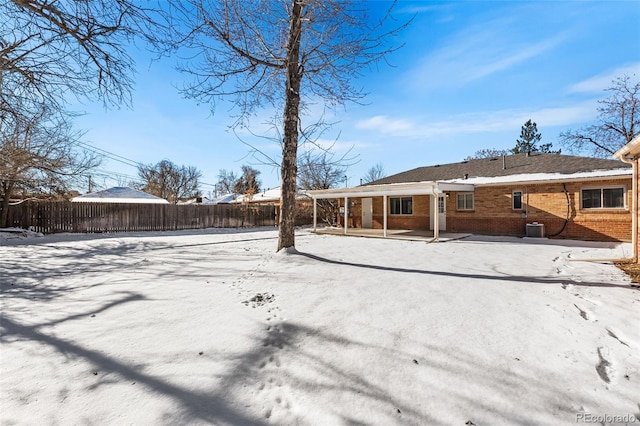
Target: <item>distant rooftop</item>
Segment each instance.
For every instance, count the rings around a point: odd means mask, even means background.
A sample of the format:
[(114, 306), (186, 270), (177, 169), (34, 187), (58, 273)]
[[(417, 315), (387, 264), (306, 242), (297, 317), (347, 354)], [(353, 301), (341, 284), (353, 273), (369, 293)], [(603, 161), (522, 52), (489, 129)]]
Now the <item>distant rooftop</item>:
[(124, 203), (148, 203), (167, 204), (168, 201), (150, 194), (127, 187), (114, 187), (108, 189), (76, 197), (71, 200), (74, 202), (101, 202)]

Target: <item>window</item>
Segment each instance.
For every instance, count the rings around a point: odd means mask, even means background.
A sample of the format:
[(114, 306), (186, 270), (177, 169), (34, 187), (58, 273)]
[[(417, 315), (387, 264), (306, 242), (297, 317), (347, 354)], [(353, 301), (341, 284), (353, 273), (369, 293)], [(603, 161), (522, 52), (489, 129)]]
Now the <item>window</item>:
[(523, 208), (523, 192), (519, 190), (517, 191), (513, 191), (512, 194), (512, 206), (513, 210), (522, 210)]
[(457, 194), (457, 210), (474, 210), (474, 194), (472, 193), (461, 193)]
[(591, 209), (610, 208), (621, 209), (625, 208), (625, 187), (617, 187), (615, 188), (605, 188), (583, 189), (581, 192), (581, 205), (583, 209)]
[(404, 197), (400, 198), (390, 198), (390, 214), (395, 215), (412, 215), (412, 197)]

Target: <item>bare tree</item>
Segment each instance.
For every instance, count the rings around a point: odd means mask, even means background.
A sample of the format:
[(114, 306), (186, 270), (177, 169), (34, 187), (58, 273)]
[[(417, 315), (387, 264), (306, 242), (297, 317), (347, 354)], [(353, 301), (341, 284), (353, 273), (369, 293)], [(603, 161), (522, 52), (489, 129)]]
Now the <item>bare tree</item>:
[(170, 202), (175, 204), (180, 201), (199, 196), (199, 192), (198, 187), (201, 174), (195, 167), (179, 166), (168, 160), (163, 160), (155, 165), (140, 165), (138, 168), (138, 175), (144, 183), (141, 187), (144, 192), (166, 199)]
[(157, 42), (171, 49), (187, 48), (191, 58), (202, 58), (201, 63), (190, 62), (180, 68), (194, 77), (194, 81), (184, 87), (186, 96), (215, 105), (216, 100), (228, 98), (237, 106), (237, 120), (232, 126), (246, 125), (246, 118), (263, 108), (274, 108), (282, 113), (282, 159), (281, 163), (282, 207), (279, 222), (278, 250), (295, 246), (295, 206), (297, 171), (297, 150), (302, 126), (300, 116), (310, 102), (320, 100), (330, 107), (363, 98), (364, 92), (350, 84), (363, 68), (376, 63), (393, 50), (389, 43), (391, 37), (401, 28), (386, 31), (382, 25), (389, 12), (379, 19), (370, 19), (366, 2), (338, 0), (293, 0), (276, 2), (272, 0), (228, 0), (216, 2), (201, 0), (171, 0), (166, 16), (170, 31), (158, 37)]
[(65, 111), (66, 105), (73, 97), (92, 100), (100, 99), (107, 105), (118, 105), (129, 100), (132, 86), (133, 60), (125, 51), (136, 34), (143, 34), (156, 24), (150, 18), (151, 14), (134, 0), (2, 0), (0, 5), (0, 122), (2, 126), (3, 160), (3, 199), (10, 196), (17, 185), (49, 187), (49, 191), (62, 191), (71, 177), (78, 176), (79, 172), (96, 164), (96, 156), (78, 148), (79, 133), (71, 130), (72, 115)]
[(367, 184), (376, 181), (385, 177), (386, 175), (384, 171), (383, 165), (381, 163), (377, 163), (370, 168), (362, 179), (362, 184)]
[(35, 113), (43, 103), (58, 111), (62, 109), (70, 93), (85, 99), (102, 99), (107, 104), (118, 104), (128, 101), (132, 85), (133, 60), (126, 52), (126, 48), (133, 40), (135, 35), (147, 31), (154, 25), (147, 10), (138, 6), (139, 2), (124, 0), (3, 0), (0, 4), (0, 98), (3, 114), (19, 105)]
[(6, 226), (10, 197), (18, 190), (31, 194), (59, 194), (68, 193), (69, 185), (79, 178), (88, 170), (99, 165), (101, 159), (97, 154), (83, 149), (79, 142), (81, 134), (72, 130), (71, 123), (62, 116), (43, 107), (39, 113), (28, 118), (22, 115), (6, 114), (0, 122), (0, 194), (1, 200), (0, 227)]
[(482, 149), (475, 152), (474, 155), (466, 157), (464, 160), (467, 161), (475, 159), (489, 158), (496, 157), (513, 154), (513, 150), (500, 149), (496, 148), (491, 148), (487, 149)]
[[(307, 151), (300, 156), (298, 163), (298, 177), (299, 187), (305, 190), (309, 190), (328, 189), (336, 187), (341, 182), (346, 171), (347, 166), (341, 161), (334, 161), (333, 156), (326, 151), (317, 152)], [(328, 199), (317, 200), (318, 210), (318, 218), (329, 225), (333, 225), (335, 221), (335, 212), (337, 208), (336, 200)]]
[(225, 169), (221, 169), (218, 176), (218, 182), (217, 184), (223, 194), (229, 194), (234, 192), (234, 187), (239, 177), (233, 171), (229, 171)]
[(324, 150), (319, 153), (310, 151), (306, 151), (300, 157), (298, 163), (298, 183), (300, 188), (307, 190), (329, 189), (335, 187), (341, 182), (346, 171), (347, 166), (341, 161), (334, 161), (333, 156)]
[(570, 130), (560, 134), (561, 143), (571, 152), (576, 153), (586, 152), (596, 157), (601, 157), (605, 158), (610, 156), (640, 133), (640, 81), (636, 76), (624, 75), (613, 80), (612, 86), (605, 90), (610, 93), (609, 97), (599, 102), (597, 123), (576, 131)]

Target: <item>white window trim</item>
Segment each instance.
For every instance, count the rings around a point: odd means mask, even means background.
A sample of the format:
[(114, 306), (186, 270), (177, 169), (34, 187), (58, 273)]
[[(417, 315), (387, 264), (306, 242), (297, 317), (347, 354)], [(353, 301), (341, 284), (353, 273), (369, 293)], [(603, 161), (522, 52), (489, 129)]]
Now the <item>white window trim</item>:
[[(409, 196), (402, 196), (398, 197), (389, 197), (389, 215), (392, 216), (413, 216), (413, 205), (414, 203), (413, 196), (407, 197)], [(412, 213), (402, 213), (402, 200), (408, 198), (412, 199), (411, 200)], [(399, 199), (400, 201), (400, 208), (401, 212), (399, 213), (392, 213), (391, 210), (391, 204), (393, 203), (390, 201), (394, 199)]]
[[(580, 209), (590, 211), (615, 210), (620, 211), (625, 210), (629, 211), (627, 200), (628, 189), (626, 185), (610, 185), (608, 186), (594, 186), (584, 187), (580, 188)], [(623, 199), (624, 207), (603, 207), (602, 203), (604, 199), (602, 191), (606, 189), (623, 189), (624, 194)], [(601, 207), (583, 207), (583, 190), (601, 190)]]
[[(524, 208), (524, 191), (522, 190), (513, 190), (512, 193), (512, 199), (511, 197), (512, 205), (512, 210), (517, 211), (522, 211)], [(515, 193), (520, 193), (520, 202), (521, 206), (517, 209), (514, 204), (515, 200)]]
[[(475, 211), (475, 197), (474, 192), (460, 192), (456, 194), (456, 211)], [(460, 208), (459, 205), (458, 201), (460, 196), (465, 196), (467, 195), (471, 195), (472, 199), (472, 207), (470, 208), (464, 207), (466, 208)]]

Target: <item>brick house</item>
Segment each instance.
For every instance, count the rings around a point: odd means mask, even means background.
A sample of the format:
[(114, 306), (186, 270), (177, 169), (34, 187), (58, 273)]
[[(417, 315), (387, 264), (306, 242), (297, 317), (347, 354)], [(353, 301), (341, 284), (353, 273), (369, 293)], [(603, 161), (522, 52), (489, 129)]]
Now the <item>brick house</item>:
[(335, 198), (340, 200), (340, 227), (383, 229), (385, 237), (387, 229), (433, 230), (435, 239), (440, 232), (456, 232), (495, 235), (543, 235), (549, 237), (602, 241), (631, 241), (632, 229), (632, 166), (621, 161), (542, 153), (530, 153), (465, 161), (456, 163), (416, 168), (359, 187), (312, 191), (308, 193), (313, 199)]
[(632, 141), (627, 144), (615, 153), (614, 157), (626, 163), (631, 163), (633, 168), (632, 199), (631, 207), (632, 217), (632, 238), (634, 249), (633, 258), (636, 263), (640, 263), (639, 255), (640, 249), (640, 241), (638, 229), (638, 224), (640, 220), (640, 210), (639, 206), (640, 194), (640, 136), (636, 136)]

